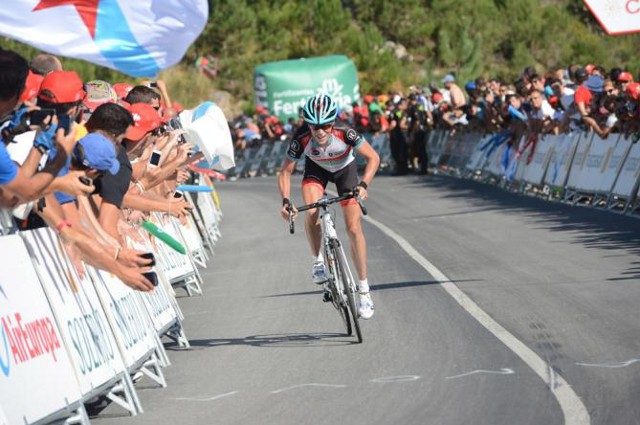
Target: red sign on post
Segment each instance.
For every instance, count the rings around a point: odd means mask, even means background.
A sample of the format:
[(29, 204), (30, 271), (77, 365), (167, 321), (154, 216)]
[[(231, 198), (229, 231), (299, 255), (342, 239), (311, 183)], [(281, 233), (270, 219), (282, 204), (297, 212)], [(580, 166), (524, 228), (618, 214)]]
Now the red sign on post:
[(619, 35), (640, 32), (640, 0), (583, 0), (591, 12), (609, 35)]

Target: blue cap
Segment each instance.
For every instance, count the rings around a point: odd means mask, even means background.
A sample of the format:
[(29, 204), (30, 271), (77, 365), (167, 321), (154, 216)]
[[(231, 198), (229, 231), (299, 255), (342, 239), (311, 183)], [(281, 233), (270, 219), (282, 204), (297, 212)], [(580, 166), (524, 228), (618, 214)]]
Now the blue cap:
[(465, 84), (465, 89), (471, 91), (469, 90), (474, 90), (476, 89), (476, 85), (474, 81), (470, 81)]
[(117, 158), (114, 143), (104, 136), (97, 133), (91, 133), (79, 140), (74, 149), (74, 156), (84, 166), (101, 171), (107, 171), (113, 175), (117, 174), (120, 168), (120, 164)]
[(602, 92), (604, 84), (604, 81), (602, 77), (598, 76), (590, 76), (584, 84), (586, 88), (593, 92), (598, 92), (596, 93)]
[(443, 83), (447, 83), (454, 82), (455, 81), (455, 77), (451, 74), (447, 74), (443, 79), (442, 81)]

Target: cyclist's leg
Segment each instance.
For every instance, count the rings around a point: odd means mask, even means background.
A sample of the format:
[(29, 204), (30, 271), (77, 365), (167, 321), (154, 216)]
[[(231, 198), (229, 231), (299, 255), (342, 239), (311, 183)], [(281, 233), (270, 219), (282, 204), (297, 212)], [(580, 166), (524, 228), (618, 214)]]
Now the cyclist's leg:
[(359, 205), (355, 202), (343, 205), (343, 210), (347, 231), (350, 241), (352, 259), (353, 259), (355, 265), (359, 280), (362, 281), (367, 279), (367, 252), (366, 241), (362, 230), (361, 221), (361, 211)]
[[(305, 164), (305, 171), (302, 184), (302, 190), (303, 200), (305, 204), (316, 202), (323, 196), (326, 185), (328, 181), (328, 177), (326, 171), (307, 158)], [(305, 221), (305, 229), (307, 237), (313, 257), (318, 257), (321, 239), (321, 228), (319, 220), (319, 213), (317, 209), (306, 210)]]
[[(359, 280), (362, 281), (367, 279), (367, 255), (366, 242), (361, 225), (361, 210), (355, 199), (341, 202), (347, 231), (350, 241), (352, 259), (355, 265)], [(335, 174), (334, 177), (338, 194), (341, 195), (357, 186), (358, 180), (356, 163), (354, 161), (346, 167)]]

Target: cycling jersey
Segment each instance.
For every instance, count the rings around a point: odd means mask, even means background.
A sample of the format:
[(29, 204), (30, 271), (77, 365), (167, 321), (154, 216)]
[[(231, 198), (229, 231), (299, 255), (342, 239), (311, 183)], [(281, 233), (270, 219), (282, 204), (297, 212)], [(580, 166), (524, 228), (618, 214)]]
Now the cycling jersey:
[(361, 147), (365, 140), (358, 132), (351, 128), (339, 126), (333, 127), (331, 136), (327, 144), (323, 149), (314, 138), (308, 126), (303, 126), (294, 134), (288, 150), (287, 155), (290, 159), (295, 161), (301, 158), (303, 154), (312, 161), (329, 172), (334, 173), (344, 168), (354, 161), (355, 157), (355, 150)]

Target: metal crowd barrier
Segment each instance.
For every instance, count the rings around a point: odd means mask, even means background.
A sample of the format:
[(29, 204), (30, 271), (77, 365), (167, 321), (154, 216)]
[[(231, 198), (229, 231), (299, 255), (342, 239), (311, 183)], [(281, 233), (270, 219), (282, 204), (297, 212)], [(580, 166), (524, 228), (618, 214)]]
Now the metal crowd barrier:
[(586, 205), (626, 213), (638, 210), (638, 195), (640, 183), (640, 146), (622, 134), (615, 134), (603, 139), (593, 133), (577, 132), (561, 135), (540, 135), (523, 138), (510, 144), (511, 136), (508, 132), (484, 135), (477, 133), (465, 133), (436, 130), (429, 135), (427, 147), (431, 167), (437, 172), (499, 185), (522, 193), (533, 194), (552, 200), (559, 200), (574, 204)]
[[(6, 211), (0, 211), (0, 251), (3, 259), (3, 278), (0, 286), (0, 423), (89, 423), (85, 404), (99, 397), (106, 397), (134, 416), (143, 412), (132, 376), (146, 376), (162, 388), (168, 386), (161, 369), (171, 365), (160, 338), (169, 338), (182, 347), (190, 347), (182, 324), (184, 317), (177, 302), (175, 290), (183, 287), (190, 296), (201, 294), (204, 286), (197, 267), (207, 267), (208, 253), (220, 236), (219, 223), (222, 216), (217, 193), (197, 193), (196, 206), (186, 225), (181, 225), (176, 219), (158, 215), (153, 218), (160, 227), (187, 247), (187, 255), (179, 254), (139, 229), (137, 237), (129, 240), (129, 247), (155, 253), (158, 284), (152, 293), (142, 293), (132, 290), (111, 274), (84, 264), (79, 272), (69, 259), (63, 243), (56, 233), (47, 228), (15, 233), (11, 218)], [(201, 175), (201, 182), (208, 180)]]

